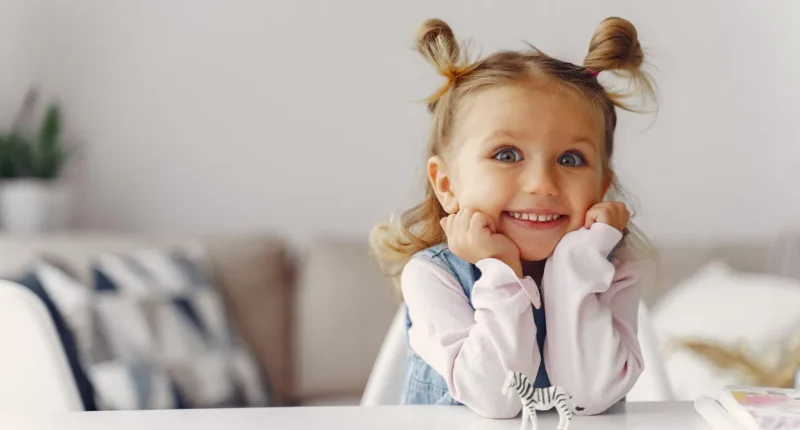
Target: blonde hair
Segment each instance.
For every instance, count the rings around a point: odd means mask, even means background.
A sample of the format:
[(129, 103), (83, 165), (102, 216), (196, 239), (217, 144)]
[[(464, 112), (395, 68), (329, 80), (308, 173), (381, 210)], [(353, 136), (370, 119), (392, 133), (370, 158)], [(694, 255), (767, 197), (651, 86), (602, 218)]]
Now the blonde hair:
[[(601, 22), (593, 35), (582, 67), (550, 57), (532, 46), (526, 51), (501, 51), (471, 63), (467, 54), (463, 53), (450, 27), (440, 19), (429, 19), (423, 23), (416, 35), (416, 49), (447, 79), (447, 83), (425, 101), (433, 117), (427, 148), (427, 158), (443, 154), (450, 148), (455, 114), (460, 102), (469, 94), (489, 88), (535, 78), (548, 80), (579, 96), (588, 108), (601, 112), (605, 130), (604, 141), (603, 171), (610, 177), (612, 184), (605, 198), (616, 198), (622, 192), (610, 166), (614, 145), (614, 132), (617, 120), (616, 107), (629, 111), (638, 111), (628, 102), (637, 92), (606, 90), (597, 80), (598, 72), (609, 71), (618, 77), (628, 79), (640, 96), (654, 97), (653, 85), (647, 74), (643, 71), (644, 55), (634, 26), (628, 20), (612, 17)], [(396, 279), (407, 261), (416, 253), (447, 240), (438, 220), (448, 215), (439, 202), (430, 183), (426, 181), (424, 200), (403, 213), (399, 220), (390, 219), (388, 223), (380, 224), (371, 231), (370, 242), (387, 275)], [(643, 234), (630, 223), (627, 239), (630, 244), (632, 238), (644, 248), (651, 248)]]

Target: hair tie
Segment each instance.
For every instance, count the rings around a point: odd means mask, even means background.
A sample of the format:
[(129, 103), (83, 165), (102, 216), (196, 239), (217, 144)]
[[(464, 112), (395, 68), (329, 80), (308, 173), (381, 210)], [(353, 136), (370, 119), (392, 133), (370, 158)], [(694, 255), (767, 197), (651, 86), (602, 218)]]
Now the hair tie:
[(592, 76), (596, 78), (598, 76), (599, 72), (595, 70), (590, 68), (586, 68), (586, 71), (592, 75)]
[(440, 99), (443, 95), (453, 87), (460, 78), (474, 70), (478, 66), (478, 62), (464, 66), (452, 66), (445, 70), (439, 72), (443, 77), (447, 78), (447, 82), (435, 93), (427, 99), (427, 103), (434, 103)]

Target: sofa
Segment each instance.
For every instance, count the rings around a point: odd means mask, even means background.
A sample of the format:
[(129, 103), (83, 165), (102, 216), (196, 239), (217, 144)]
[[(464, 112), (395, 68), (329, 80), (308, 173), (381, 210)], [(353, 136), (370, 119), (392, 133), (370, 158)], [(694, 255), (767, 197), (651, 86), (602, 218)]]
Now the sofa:
[[(383, 340), (400, 303), (392, 283), (382, 276), (368, 249), (366, 238), (318, 236), (303, 246), (292, 245), (285, 238), (269, 233), (245, 236), (159, 237), (97, 231), (71, 231), (44, 235), (0, 235), (0, 277), (14, 277), (39, 256), (45, 255), (58, 260), (74, 271), (77, 277), (87, 280), (89, 263), (100, 252), (124, 252), (145, 248), (168, 248), (190, 244), (204, 250), (211, 272), (234, 322), (244, 340), (269, 379), (272, 405), (354, 405), (358, 403)], [(660, 264), (647, 267), (641, 298), (649, 308), (655, 307), (670, 289), (710, 261), (724, 261), (741, 270), (778, 274), (783, 270), (776, 256), (785, 252), (784, 244), (752, 241), (719, 243), (664, 243), (659, 246)]]
[(20, 276), (35, 259), (44, 256), (72, 270), (78, 278), (88, 283), (90, 262), (100, 253), (121, 253), (150, 248), (170, 249), (181, 246), (203, 247), (211, 270), (236, 327), (267, 376), (271, 391), (270, 405), (312, 405), (357, 404), (384, 336), (399, 303), (390, 282), (383, 278), (363, 242), (332, 237), (319, 238), (302, 253), (291, 249), (285, 240), (273, 234), (201, 238), (157, 237), (90, 231), (72, 231), (47, 235), (0, 235), (0, 278), (11, 279)]

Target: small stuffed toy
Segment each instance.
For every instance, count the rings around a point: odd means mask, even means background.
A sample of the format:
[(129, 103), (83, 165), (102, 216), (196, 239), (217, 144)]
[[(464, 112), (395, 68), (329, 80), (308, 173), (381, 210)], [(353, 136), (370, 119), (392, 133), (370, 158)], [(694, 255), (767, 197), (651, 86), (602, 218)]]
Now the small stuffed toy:
[(533, 388), (532, 381), (523, 374), (518, 372), (509, 371), (502, 390), (503, 394), (507, 394), (508, 389), (513, 389), (520, 397), (522, 405), (522, 423), (521, 430), (524, 430), (529, 419), (533, 430), (537, 429), (537, 417), (536, 410), (549, 410), (555, 407), (560, 415), (558, 430), (567, 430), (574, 411), (580, 411), (584, 408), (575, 407), (572, 402), (572, 397), (559, 386), (553, 386), (541, 388)]

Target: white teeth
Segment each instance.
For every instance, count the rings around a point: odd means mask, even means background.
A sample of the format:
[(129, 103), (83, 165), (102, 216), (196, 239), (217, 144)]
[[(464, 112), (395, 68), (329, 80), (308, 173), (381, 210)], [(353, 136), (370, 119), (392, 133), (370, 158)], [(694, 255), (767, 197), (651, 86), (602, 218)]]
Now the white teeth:
[(540, 214), (525, 213), (513, 212), (508, 213), (516, 219), (528, 220), (536, 222), (544, 222), (556, 220), (562, 217), (561, 215), (553, 214), (546, 214), (548, 215)]

